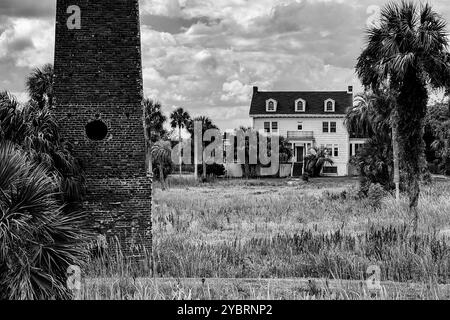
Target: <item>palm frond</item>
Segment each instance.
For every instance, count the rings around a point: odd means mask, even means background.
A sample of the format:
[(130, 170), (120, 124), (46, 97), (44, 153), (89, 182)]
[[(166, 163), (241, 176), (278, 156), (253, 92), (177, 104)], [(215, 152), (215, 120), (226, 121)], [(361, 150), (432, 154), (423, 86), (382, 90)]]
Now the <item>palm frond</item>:
[(58, 203), (55, 191), (57, 182), (43, 165), (32, 163), (26, 153), (16, 146), (9, 142), (0, 144), (0, 271), (0, 287), (8, 289), (0, 291), (0, 299), (44, 299), (69, 298), (65, 283), (66, 278), (65, 271), (69, 265), (82, 265), (87, 253), (84, 243), (89, 237), (86, 226), (87, 217), (84, 213), (63, 212), (62, 206)]

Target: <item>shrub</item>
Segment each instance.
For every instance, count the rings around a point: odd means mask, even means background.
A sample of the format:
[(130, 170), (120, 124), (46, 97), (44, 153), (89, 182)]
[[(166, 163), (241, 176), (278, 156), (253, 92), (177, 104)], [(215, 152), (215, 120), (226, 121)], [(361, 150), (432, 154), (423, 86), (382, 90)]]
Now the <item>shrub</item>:
[(306, 182), (309, 182), (309, 175), (310, 177), (309, 173), (305, 172), (302, 176), (302, 180)]
[(370, 205), (375, 208), (380, 208), (383, 198), (386, 197), (387, 193), (382, 185), (378, 184), (370, 184), (367, 197)]
[[(225, 168), (223, 165), (217, 164), (206, 165), (206, 172), (207, 176), (217, 176), (215, 177), (224, 176), (225, 174)], [(200, 165), (198, 165), (198, 174), (201, 175), (203, 174), (203, 167), (200, 163)]]
[[(166, 180), (169, 175), (172, 174), (172, 173), (174, 169), (173, 164), (170, 162), (166, 162), (164, 165), (163, 169), (164, 179)], [(155, 181), (158, 180), (160, 180), (160, 174), (159, 165), (158, 163), (154, 161), (152, 166), (153, 170), (153, 177)]]
[(367, 196), (368, 191), (371, 184), (380, 184), (386, 190), (391, 190), (395, 188), (393, 181), (393, 174), (392, 170), (393, 166), (392, 145), (389, 136), (378, 135), (374, 135), (364, 146), (359, 152), (357, 156), (351, 159), (352, 164), (353, 164), (359, 168), (360, 176), (360, 190), (363, 196)]
[(59, 182), (55, 175), (49, 175), (48, 170), (42, 164), (37, 165), (29, 160), (26, 154), (11, 143), (0, 143), (0, 299), (58, 299), (69, 298), (70, 294), (66, 288), (66, 270), (71, 265), (82, 265), (83, 260), (88, 256), (83, 240), (87, 240), (88, 234), (85, 230), (87, 218), (84, 214), (71, 212), (63, 212), (61, 205), (57, 200), (55, 195)]
[(73, 145), (63, 139), (60, 135), (56, 119), (49, 107), (40, 108), (33, 100), (24, 105), (19, 104), (14, 97), (5, 92), (0, 92), (0, 141), (9, 141), (20, 146), (23, 150), (27, 152), (29, 158), (35, 163), (40, 164), (48, 170), (52, 175), (57, 175), (60, 186), (61, 194), (58, 195), (63, 201), (76, 204), (81, 201), (84, 194), (85, 184), (85, 178), (79, 162), (72, 154)]
[(327, 164), (333, 165), (333, 160), (329, 156), (329, 150), (325, 148), (311, 148), (310, 153), (304, 160), (306, 164), (306, 170), (310, 177), (318, 177), (320, 176), (324, 166)]

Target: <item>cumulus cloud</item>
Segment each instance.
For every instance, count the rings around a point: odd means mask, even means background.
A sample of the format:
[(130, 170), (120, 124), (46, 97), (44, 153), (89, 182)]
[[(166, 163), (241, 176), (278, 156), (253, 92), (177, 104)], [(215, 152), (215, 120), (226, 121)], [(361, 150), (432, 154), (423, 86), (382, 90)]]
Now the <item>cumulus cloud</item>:
[(32, 0), (2, 0), (0, 3), (0, 16), (7, 17), (15, 17), (38, 18), (49, 18), (53, 16), (55, 11), (56, 5), (56, 0), (38, 0), (40, 1)]
[[(384, 0), (162, 0), (141, 0), (141, 19), (144, 89), (146, 95), (162, 102), (166, 113), (181, 105), (193, 115), (209, 115), (221, 128), (228, 129), (250, 124), (248, 115), (252, 86), (256, 85), (262, 90), (345, 90), (349, 84), (359, 86), (353, 70), (356, 59), (364, 43), (364, 30), (372, 12), (368, 8), (384, 5)], [(53, 60), (55, 0), (1, 0), (0, 5), (0, 89), (7, 89), (17, 93), (23, 98), (25, 76), (32, 68)], [(446, 0), (431, 0), (432, 5), (446, 18), (450, 18), (450, 6)]]
[(252, 92), (252, 88), (250, 85), (246, 85), (242, 83), (238, 80), (235, 80), (231, 82), (225, 82), (223, 85), (223, 90), (224, 94), (221, 96), (221, 100), (224, 101), (234, 101), (244, 103), (249, 100), (251, 92)]
[(12, 20), (0, 36), (0, 60), (7, 58), (12, 59), (18, 67), (34, 67), (53, 61), (54, 25), (48, 21), (36, 19), (18, 18)]

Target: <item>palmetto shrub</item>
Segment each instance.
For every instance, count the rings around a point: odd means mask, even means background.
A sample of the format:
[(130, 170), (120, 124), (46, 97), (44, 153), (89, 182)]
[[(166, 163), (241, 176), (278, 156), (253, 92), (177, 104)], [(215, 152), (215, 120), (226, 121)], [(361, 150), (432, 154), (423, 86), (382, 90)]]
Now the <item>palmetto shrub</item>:
[(310, 154), (305, 158), (306, 166), (306, 171), (310, 177), (318, 177), (320, 176), (324, 166), (327, 164), (333, 165), (334, 164), (333, 160), (329, 156), (329, 151), (325, 148), (319, 148), (315, 147), (310, 150)]
[(49, 107), (42, 107), (34, 101), (21, 105), (14, 96), (6, 92), (0, 92), (0, 141), (9, 141), (20, 146), (23, 150), (27, 152), (29, 158), (35, 163), (39, 163), (47, 169), (53, 174), (58, 176), (59, 185), (61, 192), (58, 196), (68, 203), (78, 203), (82, 198), (84, 191), (84, 174), (79, 162), (72, 154), (72, 145), (68, 142), (63, 140), (60, 134), (57, 122)]
[(370, 205), (375, 208), (381, 208), (381, 205), (383, 198), (387, 196), (387, 193), (381, 184), (370, 184), (367, 197)]
[(59, 181), (56, 175), (50, 175), (48, 170), (41, 164), (36, 164), (29, 159), (29, 155), (21, 150), (18, 146), (8, 142), (0, 142), (0, 299), (62, 299), (71, 297), (66, 287), (66, 271), (69, 265), (81, 265), (85, 257), (86, 251), (83, 242), (88, 237), (85, 227), (85, 214), (79, 213), (63, 212), (63, 208), (56, 198), (55, 190), (59, 190)]

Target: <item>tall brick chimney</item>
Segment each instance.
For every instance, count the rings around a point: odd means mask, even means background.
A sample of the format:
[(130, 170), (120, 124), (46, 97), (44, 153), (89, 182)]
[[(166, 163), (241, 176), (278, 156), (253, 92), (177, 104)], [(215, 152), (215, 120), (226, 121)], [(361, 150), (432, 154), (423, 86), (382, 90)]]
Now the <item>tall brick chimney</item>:
[(75, 156), (81, 161), (86, 175), (87, 191), (83, 204), (84, 209), (91, 213), (94, 228), (109, 238), (118, 237), (127, 255), (136, 255), (144, 249), (151, 251), (151, 178), (147, 176), (145, 168), (145, 144), (142, 107), (143, 91), (139, 7), (138, 0), (57, 0), (55, 55), (54, 67), (55, 71), (55, 113), (62, 131), (63, 138), (73, 144)]

